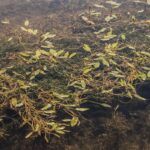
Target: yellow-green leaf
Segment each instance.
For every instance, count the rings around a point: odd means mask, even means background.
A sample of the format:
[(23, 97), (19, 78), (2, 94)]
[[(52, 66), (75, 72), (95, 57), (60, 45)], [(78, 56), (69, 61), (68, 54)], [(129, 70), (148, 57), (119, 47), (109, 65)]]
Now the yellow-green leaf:
[(71, 125), (72, 127), (76, 126), (79, 122), (79, 121), (78, 117), (73, 117), (71, 121)]
[(32, 136), (33, 134), (33, 132), (28, 133), (25, 137), (26, 139)]
[(17, 99), (16, 98), (12, 98), (11, 101), (12, 106), (16, 107), (17, 103)]
[(84, 69), (83, 70), (84, 75), (85, 74), (89, 73), (92, 69), (90, 68), (86, 68)]
[(83, 112), (89, 110), (89, 108), (76, 108), (77, 111), (79, 111)]
[(89, 45), (85, 44), (84, 43), (83, 49), (88, 52), (91, 52), (91, 49)]
[(101, 106), (106, 108), (110, 108), (112, 107), (108, 104), (104, 103), (100, 103)]
[(76, 53), (72, 53), (69, 57), (70, 58), (74, 58), (72, 57), (76, 56)]
[(27, 28), (29, 25), (29, 20), (25, 20), (24, 24)]

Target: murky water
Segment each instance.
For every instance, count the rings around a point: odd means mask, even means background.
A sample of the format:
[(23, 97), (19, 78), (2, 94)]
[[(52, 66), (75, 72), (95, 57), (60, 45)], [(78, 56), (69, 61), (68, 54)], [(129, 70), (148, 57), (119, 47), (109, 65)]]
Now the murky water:
[[(91, 110), (83, 115), (84, 117), (81, 126), (72, 129), (72, 132), (58, 139), (53, 137), (49, 145), (39, 138), (32, 141), (24, 139), (23, 131), (15, 131), (7, 138), (0, 142), (0, 150), (23, 150), (27, 149), (32, 150), (150, 150), (150, 107), (149, 103), (150, 97), (150, 85), (148, 81), (138, 89), (139, 93), (148, 100), (145, 102), (133, 102), (129, 104), (120, 104), (120, 108), (118, 112), (114, 112), (106, 109), (100, 108), (95, 105), (90, 104)], [(95, 28), (90, 28), (87, 26), (81, 26), (79, 20), (81, 14), (90, 10), (93, 3), (105, 4), (105, 0), (93, 0), (89, 1), (85, 0), (72, 0), (73, 2), (69, 0), (0, 0), (0, 20), (9, 19), (12, 26), (7, 28), (0, 23), (0, 35), (13, 34), (13, 27), (22, 24), (25, 19), (29, 19), (35, 28), (37, 28), (43, 31), (51, 31), (57, 34), (59, 38), (55, 42), (58, 48), (71, 48), (75, 46), (78, 47), (78, 43), (82, 42), (82, 37), (86, 36), (85, 33), (89, 36), (91, 31), (95, 30)], [(120, 32), (131, 28), (131, 26), (127, 27), (129, 24), (128, 20), (130, 14), (134, 15), (141, 21), (146, 19), (150, 19), (150, 7), (145, 8), (145, 4), (136, 4), (131, 0), (121, 0), (117, 2), (123, 3), (119, 10), (113, 10), (119, 15), (120, 19), (118, 22), (112, 22), (110, 26), (113, 27)], [(99, 20), (99, 26), (108, 24), (103, 21), (106, 15), (110, 13), (110, 9), (105, 11), (100, 11), (102, 14)], [(136, 30), (142, 33), (150, 33), (149, 28), (139, 27), (137, 23)], [(9, 64), (9, 62), (3, 62), (3, 57), (0, 54), (1, 62), (0, 66)], [(137, 14), (137, 11), (144, 11), (144, 15)], [(73, 44), (67, 43), (69, 39)], [(134, 36), (138, 41), (138, 36)], [(142, 44), (141, 39), (138, 44)], [(11, 51), (11, 47), (7, 49)], [(150, 42), (145, 40), (145, 43)]]

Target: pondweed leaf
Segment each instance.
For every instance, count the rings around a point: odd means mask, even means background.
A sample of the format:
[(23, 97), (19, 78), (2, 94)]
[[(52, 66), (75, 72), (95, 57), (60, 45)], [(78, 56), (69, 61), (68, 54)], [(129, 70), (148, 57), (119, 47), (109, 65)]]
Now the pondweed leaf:
[(45, 110), (44, 113), (47, 114), (53, 114), (57, 112), (54, 110)]
[(53, 43), (49, 41), (45, 41), (45, 44), (44, 42), (42, 46), (41, 44), (41, 48), (49, 49), (54, 48), (54, 47)]
[(77, 125), (78, 125), (79, 121), (78, 117), (73, 117), (71, 120), (71, 126), (73, 127)]
[(149, 79), (150, 77), (150, 71), (148, 71), (147, 76)]
[(24, 24), (27, 28), (29, 25), (29, 20), (25, 20)]
[(10, 42), (14, 39), (11, 37), (10, 38), (9, 37), (7, 41)]
[(100, 58), (100, 59), (103, 65), (107, 66), (108, 68), (110, 66), (109, 62), (103, 57)]
[(113, 21), (111, 20), (117, 19), (117, 16), (113, 14), (114, 15), (110, 15), (105, 18), (105, 21), (108, 22)]
[(46, 33), (41, 36), (42, 37), (42, 41), (44, 41), (48, 39), (54, 38), (56, 35), (57, 34), (52, 34), (49, 32)]
[(17, 103), (17, 99), (16, 98), (12, 98), (11, 101), (12, 106), (15, 107), (16, 107)]
[(139, 100), (145, 101), (146, 99), (137, 94), (133, 94), (135, 95), (133, 96)]
[(100, 103), (101, 106), (105, 108), (111, 108), (111, 105), (104, 103)]
[(100, 62), (96, 62), (92, 64), (94, 67), (96, 69), (100, 67)]
[(72, 57), (76, 56), (77, 53), (73, 53), (71, 54), (70, 54), (69, 58), (74, 58)]
[(125, 34), (121, 34), (121, 38), (122, 40), (126, 40), (126, 35)]
[(66, 122), (70, 122), (72, 120), (70, 119), (64, 119), (61, 121)]
[(33, 134), (33, 132), (28, 133), (25, 137), (26, 139), (32, 136)]
[(79, 111), (83, 112), (89, 110), (89, 108), (76, 108), (77, 111)]
[(35, 35), (39, 32), (38, 31), (37, 29), (29, 29), (31, 28), (28, 29), (24, 27), (21, 27), (21, 30), (33, 35)]
[(0, 75), (5, 73), (7, 70), (5, 69), (0, 69)]
[(95, 25), (95, 23), (87, 18), (88, 17), (83, 16), (81, 17), (84, 22), (90, 25)]
[(106, 9), (104, 5), (94, 4), (93, 6), (97, 8), (102, 8)]
[(102, 38), (100, 39), (103, 41), (108, 41), (115, 38), (116, 37), (118, 36), (112, 33), (112, 29), (110, 29), (110, 31)]
[(139, 77), (139, 78), (143, 80), (143, 81), (147, 79), (147, 75), (145, 73), (141, 72), (140, 71), (138, 75)]
[(142, 69), (149, 71), (150, 71), (150, 67), (142, 67)]
[(83, 71), (84, 75), (85, 74), (89, 73), (92, 69), (90, 68), (84, 68)]
[(41, 131), (40, 130), (40, 125), (38, 124), (36, 124), (34, 131), (37, 132)]
[(41, 109), (43, 111), (47, 110), (53, 106), (50, 104), (48, 104)]
[(69, 52), (67, 52), (64, 54), (64, 58), (68, 58), (69, 56)]
[(3, 24), (10, 24), (10, 21), (6, 18), (0, 22)]
[(148, 52), (143, 51), (140, 53), (146, 56), (150, 57), (150, 53)]
[(98, 31), (93, 33), (97, 35), (106, 31), (107, 29), (108, 28), (103, 28)]
[(86, 88), (86, 84), (84, 80), (81, 80), (81, 85), (84, 90)]
[(106, 1), (107, 4), (111, 4), (114, 8), (118, 8), (121, 4), (114, 1)]
[(83, 48), (84, 50), (88, 52), (91, 52), (91, 49), (89, 45), (85, 44), (84, 43)]

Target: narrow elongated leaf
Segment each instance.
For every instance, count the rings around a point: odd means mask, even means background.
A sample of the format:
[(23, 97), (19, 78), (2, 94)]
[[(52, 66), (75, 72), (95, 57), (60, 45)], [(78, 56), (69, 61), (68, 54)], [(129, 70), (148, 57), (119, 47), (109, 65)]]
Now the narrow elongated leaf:
[(77, 111), (79, 111), (83, 112), (89, 110), (89, 108), (76, 108)]

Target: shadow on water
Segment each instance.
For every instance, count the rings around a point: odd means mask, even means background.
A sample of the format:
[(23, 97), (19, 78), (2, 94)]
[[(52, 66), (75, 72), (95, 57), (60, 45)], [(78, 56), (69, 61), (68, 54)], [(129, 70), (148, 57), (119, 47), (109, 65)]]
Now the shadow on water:
[[(121, 102), (118, 111), (116, 111), (113, 109), (105, 109), (98, 106), (90, 103), (85, 105), (90, 107), (90, 110), (84, 114), (83, 113), (81, 124), (80, 126), (75, 128), (69, 133), (59, 139), (52, 137), (50, 143), (47, 143), (42, 139), (40, 137), (34, 140), (30, 140), (24, 139), (24, 133), (23, 129), (15, 131), (9, 136), (0, 143), (0, 149), (3, 150), (58, 150), (150, 150), (150, 107), (149, 103), (150, 97), (150, 81), (147, 81), (136, 88), (139, 94), (147, 99), (145, 102), (134, 101), (129, 103), (123, 104)], [(13, 3), (8, 0), (5, 3), (0, 0), (0, 6), (1, 8), (0, 13), (0, 18), (7, 17), (17, 18), (16, 21), (23, 20), (27, 17), (32, 18), (32, 15), (38, 17), (38, 15), (42, 17), (46, 14), (53, 13), (58, 13), (62, 17), (59, 11), (62, 11), (63, 8), (67, 10), (67, 5), (70, 0), (58, 0), (46, 2), (46, 0), (42, 2), (40, 0), (31, 2), (32, 1), (21, 1), (17, 3)], [(84, 7), (84, 0), (80, 4), (79, 2), (81, 8)], [(20, 12), (20, 14), (17, 13)], [(28, 14), (25, 13), (28, 12)]]

